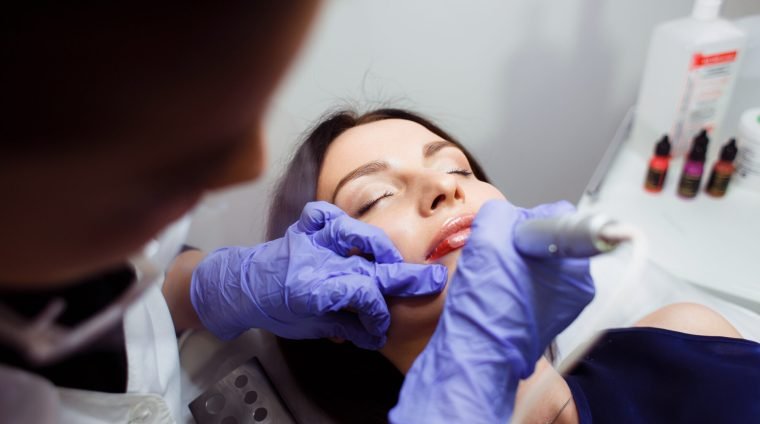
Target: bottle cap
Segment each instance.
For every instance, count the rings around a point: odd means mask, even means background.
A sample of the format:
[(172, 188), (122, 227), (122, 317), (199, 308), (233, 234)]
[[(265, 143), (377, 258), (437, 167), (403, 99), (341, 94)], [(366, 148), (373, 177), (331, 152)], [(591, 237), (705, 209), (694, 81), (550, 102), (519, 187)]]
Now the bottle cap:
[(688, 160), (695, 161), (704, 162), (706, 158), (706, 144), (698, 143), (695, 142), (688, 156)]
[(738, 149), (737, 150), (736, 139), (732, 138), (721, 148), (720, 157), (720, 161), (725, 161), (732, 162), (736, 158)]
[(694, 137), (693, 142), (693, 146), (697, 145), (698, 144), (705, 148), (706, 151), (707, 146), (709, 143), (709, 137), (706, 129), (703, 129)]
[(655, 151), (655, 156), (660, 156), (665, 157), (670, 155), (671, 145), (667, 134), (663, 135), (659, 142), (656, 144)]
[(717, 19), (719, 16), (722, 3), (722, 0), (696, 0), (692, 12), (692, 17), (696, 19), (704, 20), (708, 20)]

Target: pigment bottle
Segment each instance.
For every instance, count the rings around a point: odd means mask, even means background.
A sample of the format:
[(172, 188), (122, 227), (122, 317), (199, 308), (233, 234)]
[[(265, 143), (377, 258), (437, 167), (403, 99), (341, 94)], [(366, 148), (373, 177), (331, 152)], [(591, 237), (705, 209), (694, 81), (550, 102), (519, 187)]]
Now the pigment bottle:
[(684, 166), (678, 188), (678, 194), (683, 197), (688, 198), (692, 198), (697, 195), (704, 169), (704, 164), (706, 155), (707, 147), (709, 140), (704, 129), (694, 140), (691, 150)]
[(732, 175), (735, 169), (733, 162), (737, 154), (737, 148), (735, 139), (732, 139), (722, 147), (719, 160), (715, 163), (707, 185), (706, 192), (715, 197), (721, 197), (725, 195), (729, 183)]
[(667, 135), (663, 135), (659, 142), (656, 145), (653, 157), (651, 158), (645, 181), (644, 187), (647, 191), (654, 192), (660, 192), (663, 188), (668, 169), (670, 156), (671, 145)]

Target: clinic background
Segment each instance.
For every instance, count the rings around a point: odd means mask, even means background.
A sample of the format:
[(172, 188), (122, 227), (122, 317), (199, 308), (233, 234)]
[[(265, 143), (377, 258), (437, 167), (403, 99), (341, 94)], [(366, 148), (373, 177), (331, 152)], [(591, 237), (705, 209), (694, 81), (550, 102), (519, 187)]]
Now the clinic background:
[[(451, 0), (335, 0), (326, 2), (299, 57), (276, 94), (266, 124), (269, 164), (265, 177), (258, 182), (211, 194), (195, 209), (188, 243), (207, 250), (224, 245), (249, 245), (263, 240), (270, 191), (305, 131), (325, 112), (345, 105), (363, 110), (385, 106), (408, 108), (423, 113), (463, 142), (485, 167), (490, 178), (515, 204), (525, 207), (560, 199), (577, 201), (624, 116), (635, 102), (651, 32), (659, 22), (689, 15), (694, 0), (475, 0), (466, 2)], [(725, 0), (722, 15), (728, 19), (760, 13), (759, 0)]]

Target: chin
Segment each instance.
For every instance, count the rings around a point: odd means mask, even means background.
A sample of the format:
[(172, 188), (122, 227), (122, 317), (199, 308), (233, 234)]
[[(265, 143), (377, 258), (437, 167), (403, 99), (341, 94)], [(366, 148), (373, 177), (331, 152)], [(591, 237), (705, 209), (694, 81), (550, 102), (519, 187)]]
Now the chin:
[(387, 302), (391, 317), (391, 321), (388, 333), (388, 339), (389, 343), (393, 341), (398, 343), (402, 343), (419, 338), (424, 335), (431, 335), (436, 326), (444, 305), (447, 290), (447, 286), (440, 294), (410, 298), (388, 297)]
[[(388, 297), (387, 302), (391, 316), (391, 322), (388, 332), (389, 341), (402, 343), (422, 337), (429, 337), (435, 329), (443, 309), (448, 289), (448, 284), (439, 294), (410, 298)], [(436, 263), (442, 264), (448, 268), (450, 282), (456, 268), (456, 264), (461, 253), (461, 248), (440, 258)]]
[(453, 276), (455, 270), (459, 259), (461, 255), (462, 249), (458, 249), (442, 257), (435, 262), (447, 267), (449, 275), (449, 282)]

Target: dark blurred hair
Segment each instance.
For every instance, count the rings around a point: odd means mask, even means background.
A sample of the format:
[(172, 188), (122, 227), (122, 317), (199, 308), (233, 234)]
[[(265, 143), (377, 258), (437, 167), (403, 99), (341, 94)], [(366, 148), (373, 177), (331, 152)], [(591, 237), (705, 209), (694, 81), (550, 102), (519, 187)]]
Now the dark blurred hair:
[[(223, 2), (127, 2), (93, 1), (78, 2), (38, 1), (4, 3), (0, 17), (0, 51), (2, 55), (0, 80), (0, 148), (39, 155), (39, 147), (63, 149), (68, 153), (73, 148), (86, 149), (104, 142), (114, 142), (126, 134), (132, 140), (135, 116), (148, 117), (158, 98), (186, 99), (177, 93), (203, 93), (215, 84), (215, 79), (239, 80), (241, 72), (251, 71), (238, 65), (244, 60), (255, 61), (258, 80), (267, 87), (246, 87), (252, 91), (240, 95), (258, 95), (272, 89), (270, 75), (281, 67), (272, 65), (288, 62), (284, 58), (293, 37), (293, 25), (303, 25), (304, 19), (316, 5), (315, 1), (293, 0), (263, 1), (236, 0)], [(154, 136), (167, 143), (158, 130)], [(154, 144), (153, 139), (139, 140)]]
[[(327, 340), (293, 340), (279, 339), (279, 343), (289, 367), (300, 386), (308, 396), (337, 421), (343, 423), (386, 423), (389, 410), (396, 404), (404, 376), (378, 352), (360, 349), (348, 342), (340, 344)], [(462, 145), (439, 127), (421, 116), (405, 110), (386, 108), (368, 112), (360, 115), (353, 111), (343, 110), (331, 114), (319, 122), (308, 134), (299, 146), (274, 192), (267, 227), (267, 239), (272, 240), (283, 236), (288, 227), (298, 219), (305, 204), (316, 199), (316, 185), (327, 150), (331, 143), (346, 130), (368, 123), (389, 119), (402, 119), (418, 123), (440, 137), (457, 145), (468, 159), (474, 174), (479, 180), (488, 181), (482, 168)]]

